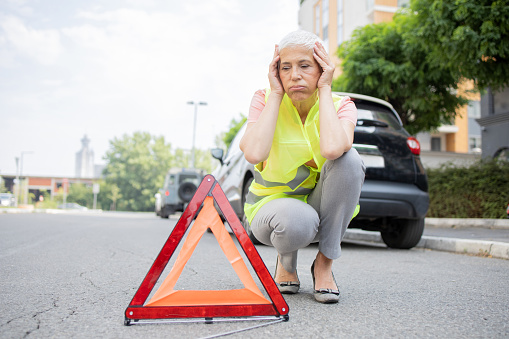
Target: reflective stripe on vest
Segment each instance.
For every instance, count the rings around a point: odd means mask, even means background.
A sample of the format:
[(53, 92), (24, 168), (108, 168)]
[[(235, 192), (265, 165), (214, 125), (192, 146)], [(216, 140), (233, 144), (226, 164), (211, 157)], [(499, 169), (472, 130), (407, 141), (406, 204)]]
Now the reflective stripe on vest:
[[(269, 156), (263, 169), (261, 163), (255, 166), (255, 176), (249, 190), (244, 208), (247, 219), (250, 223), (257, 212), (265, 203), (278, 198), (294, 198), (306, 202), (308, 196), (316, 185), (318, 176), (326, 160), (320, 153), (319, 136), (319, 99), (310, 110), (304, 124), (290, 98), (285, 93), (280, 107), (273, 140)], [(342, 98), (333, 94), (334, 104), (337, 112)], [(313, 159), (318, 168), (313, 168), (304, 164)], [(265, 103), (270, 93), (270, 89), (266, 89)]]

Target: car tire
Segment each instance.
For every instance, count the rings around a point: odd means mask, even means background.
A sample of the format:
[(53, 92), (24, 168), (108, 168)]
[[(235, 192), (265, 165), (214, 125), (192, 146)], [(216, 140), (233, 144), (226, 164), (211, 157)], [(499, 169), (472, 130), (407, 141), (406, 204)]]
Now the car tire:
[(160, 213), (160, 217), (163, 218), (169, 218), (169, 217), (173, 212), (174, 214), (174, 209), (169, 205), (165, 205), (167, 206), (163, 206)]
[(409, 249), (415, 247), (419, 242), (422, 236), (424, 228), (424, 218), (417, 219), (395, 219), (392, 223), (392, 227), (391, 231), (381, 232), (382, 239), (387, 246), (391, 248), (404, 249)]
[[(253, 244), (262, 244), (256, 238), (252, 232), (252, 231), (246, 216), (243, 210), (242, 211), (242, 216), (241, 220), (242, 224)], [(251, 178), (250, 178), (246, 181), (243, 188), (242, 205), (243, 206), (246, 201), (248, 192), (249, 192), (249, 188), (253, 180), (252, 176)]]
[(185, 182), (180, 185), (178, 189), (178, 195), (181, 200), (186, 203), (190, 202), (194, 195), (197, 189), (196, 185), (190, 182)]

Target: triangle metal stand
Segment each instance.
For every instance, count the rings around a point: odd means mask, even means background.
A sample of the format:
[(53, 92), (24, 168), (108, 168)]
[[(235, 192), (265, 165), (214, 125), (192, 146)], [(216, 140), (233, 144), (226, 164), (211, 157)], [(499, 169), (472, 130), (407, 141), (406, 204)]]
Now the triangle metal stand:
[[(245, 230), (217, 181), (212, 175), (207, 175), (202, 181), (192, 199), (178, 221), (134, 296), (131, 302), (125, 311), (125, 325), (161, 322), (178, 322), (203, 321), (210, 323), (217, 321), (224, 321), (226, 317), (235, 320), (257, 320), (278, 319), (282, 321), (288, 321), (289, 307), (280, 292), (267, 268)], [(270, 303), (263, 304), (199, 305), (181, 305), (147, 306), (145, 304), (151, 292), (188, 229), (192, 221), (197, 214), (204, 201), (209, 195), (213, 198), (229, 225), (270, 299)]]

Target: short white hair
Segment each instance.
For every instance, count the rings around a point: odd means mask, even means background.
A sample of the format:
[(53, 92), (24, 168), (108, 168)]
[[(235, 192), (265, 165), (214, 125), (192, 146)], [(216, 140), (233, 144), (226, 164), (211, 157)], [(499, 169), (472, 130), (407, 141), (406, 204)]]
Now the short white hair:
[(280, 51), (285, 48), (288, 47), (298, 46), (306, 48), (312, 50), (314, 46), (317, 41), (324, 45), (323, 41), (316, 35), (310, 32), (302, 30), (298, 30), (290, 33), (283, 37), (279, 44), (279, 49)]

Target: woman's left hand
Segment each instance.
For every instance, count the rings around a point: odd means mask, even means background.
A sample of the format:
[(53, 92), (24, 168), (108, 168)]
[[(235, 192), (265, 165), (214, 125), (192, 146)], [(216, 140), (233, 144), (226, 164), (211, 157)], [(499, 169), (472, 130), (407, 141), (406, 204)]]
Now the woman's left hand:
[(322, 74), (319, 79), (317, 83), (318, 89), (326, 87), (331, 88), (334, 74), (335, 66), (330, 59), (325, 49), (321, 43), (316, 42), (314, 48), (314, 57), (317, 62), (322, 68)]

